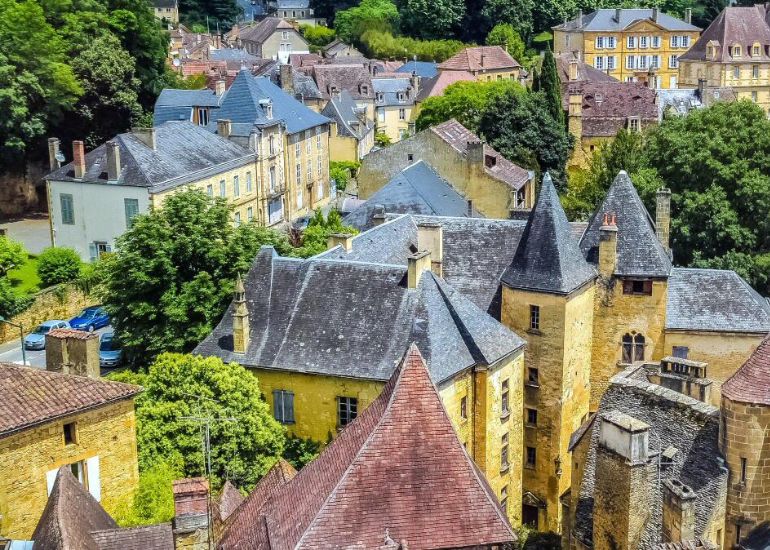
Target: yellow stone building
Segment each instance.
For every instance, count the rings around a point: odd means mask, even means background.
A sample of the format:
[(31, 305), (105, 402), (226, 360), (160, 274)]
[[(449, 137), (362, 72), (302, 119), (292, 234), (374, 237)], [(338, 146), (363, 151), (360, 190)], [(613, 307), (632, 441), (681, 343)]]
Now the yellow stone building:
[[(0, 538), (30, 540), (53, 487), (59, 467), (66, 466), (106, 510), (113, 512), (130, 503), (138, 483), (138, 472), (134, 399), (142, 388), (86, 376), (60, 373), (8, 364), (0, 364), (0, 391), (3, 395), (2, 414), (0, 421), (0, 505)], [(98, 355), (95, 374), (98, 378)]]
[(703, 86), (732, 88), (738, 99), (747, 99), (761, 106), (766, 112), (770, 113), (770, 25), (768, 21), (768, 5), (759, 4), (751, 6), (727, 6), (709, 26), (688, 52), (680, 57), (679, 79), (682, 86), (697, 88)]
[(701, 29), (691, 24), (691, 10), (688, 9), (684, 21), (660, 12), (657, 8), (645, 9), (600, 9), (584, 16), (581, 10), (576, 18), (554, 27), (554, 51), (556, 55), (573, 54), (590, 65), (623, 82), (640, 82), (654, 89), (678, 88), (679, 69), (678, 60), (698, 39)]
[(398, 77), (380, 77), (372, 78), (372, 85), (374, 92), (374, 107), (376, 130), (377, 134), (384, 134), (393, 142), (397, 142), (415, 133), (414, 119), (415, 99), (418, 92), (418, 78), (404, 74)]
[(508, 79), (516, 80), (520, 78), (522, 68), (519, 62), (509, 55), (505, 48), (498, 46), (479, 46), (466, 48), (438, 65), (439, 73), (448, 72), (458, 72), (469, 73), (482, 82)]

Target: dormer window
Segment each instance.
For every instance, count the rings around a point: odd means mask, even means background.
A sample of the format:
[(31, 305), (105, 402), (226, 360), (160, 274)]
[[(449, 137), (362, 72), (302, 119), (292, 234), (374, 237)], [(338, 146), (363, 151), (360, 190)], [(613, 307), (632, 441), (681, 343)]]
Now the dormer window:
[(383, 100), (383, 93), (379, 92), (376, 95), (376, 99), (378, 102), (382, 102)]
[(712, 46), (708, 46), (707, 49), (707, 55), (709, 58), (713, 58), (714, 56), (714, 47)]
[(398, 101), (402, 102), (405, 101), (405, 93), (403, 92), (398, 92)]
[(366, 85), (361, 85), (361, 94), (363, 95), (367, 95), (368, 93), (368, 86)]
[(751, 54), (753, 57), (757, 57), (761, 55), (761, 46), (757, 43), (755, 43), (752, 47), (752, 54)]
[(627, 126), (630, 132), (639, 132), (640, 128), (640, 122), (638, 117), (629, 117), (628, 119)]
[(741, 57), (742, 55), (742, 50), (741, 46), (733, 46), (732, 49), (731, 56), (734, 57)]

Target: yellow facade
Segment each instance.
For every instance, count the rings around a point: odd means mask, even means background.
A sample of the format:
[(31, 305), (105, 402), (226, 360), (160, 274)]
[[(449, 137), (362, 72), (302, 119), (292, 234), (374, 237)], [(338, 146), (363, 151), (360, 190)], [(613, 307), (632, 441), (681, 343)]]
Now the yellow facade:
[(512, 68), (494, 69), (488, 69), (481, 71), (471, 71), (479, 82), (487, 82), (503, 80), (513, 80), (518, 81), (520, 74), (520, 68), (510, 67)]
[(758, 104), (766, 112), (770, 115), (770, 63), (766, 61), (754, 61), (746, 54), (746, 61), (742, 63), (725, 63), (718, 61), (695, 61), (685, 60), (681, 61), (679, 71), (679, 79), (682, 87), (697, 88), (704, 80), (707, 87), (731, 87), (737, 99), (745, 99)]
[(403, 104), (405, 105), (381, 106), (376, 106), (375, 110), (376, 118), (376, 132), (385, 134), (390, 138), (391, 142), (397, 142), (414, 133), (414, 125), (412, 111), (415, 105)]
[[(29, 540), (40, 518), (47, 501), (50, 473), (65, 465), (80, 463), (86, 484), (100, 483), (101, 504), (108, 513), (113, 514), (122, 506), (130, 503), (138, 483), (138, 469), (136, 439), (136, 425), (133, 400), (126, 400), (90, 411), (56, 420), (0, 439), (0, 502), (0, 534), (11, 539)], [(75, 422), (76, 443), (65, 444), (63, 424)]]

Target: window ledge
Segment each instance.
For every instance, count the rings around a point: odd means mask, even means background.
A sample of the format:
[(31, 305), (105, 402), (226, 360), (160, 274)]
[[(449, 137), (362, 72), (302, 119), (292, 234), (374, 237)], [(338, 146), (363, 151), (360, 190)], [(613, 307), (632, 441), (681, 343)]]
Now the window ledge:
[(525, 428), (537, 429), (537, 424), (535, 424), (525, 423)]
[(531, 328), (526, 330), (526, 331), (528, 334), (537, 335), (542, 335), (542, 333), (539, 329), (535, 329)]
[(536, 468), (535, 465), (524, 464), (524, 468), (531, 470), (534, 470)]
[(525, 386), (528, 387), (536, 389), (539, 389), (540, 385), (538, 383), (530, 382), (525, 382)]
[(501, 414), (500, 419), (503, 422), (507, 421), (510, 417), (511, 413), (510, 410), (509, 411), (505, 411)]
[(506, 474), (508, 473), (510, 469), (510, 465), (505, 465), (507, 466), (501, 467), (500, 472), (501, 475)]

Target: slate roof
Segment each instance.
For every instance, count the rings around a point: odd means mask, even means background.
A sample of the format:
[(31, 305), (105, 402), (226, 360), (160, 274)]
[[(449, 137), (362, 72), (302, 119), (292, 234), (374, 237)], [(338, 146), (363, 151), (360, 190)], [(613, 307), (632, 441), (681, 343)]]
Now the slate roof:
[(426, 78), (426, 79), (435, 77), (438, 73), (437, 65), (435, 62), (417, 61), (412, 60), (407, 62), (397, 69), (396, 72), (401, 73), (414, 74), (421, 78)]
[(664, 542), (656, 546), (655, 545), (655, 550), (716, 550), (717, 546), (705, 539), (698, 539), (694, 540), (691, 540), (675, 542)]
[(338, 91), (347, 90), (354, 100), (374, 100), (374, 90), (371, 76), (368, 69), (361, 63), (340, 63), (338, 64), (317, 64), (312, 66), (312, 74), (319, 89), (324, 98), (329, 98), (333, 89)]
[(722, 395), (733, 401), (763, 405), (770, 405), (770, 335), (768, 335), (747, 360), (722, 386)]
[[(648, 19), (652, 20), (653, 12), (651, 8), (638, 8), (633, 9), (620, 9), (620, 19), (616, 20), (616, 9), (600, 9), (582, 16), (582, 25), (577, 18), (551, 28), (557, 30), (572, 30), (617, 32), (627, 28), (637, 21)], [(697, 31), (702, 29), (684, 21), (659, 11), (656, 24), (666, 30), (675, 31)]]
[(687, 115), (690, 111), (704, 107), (708, 107), (718, 102), (730, 102), (737, 101), (737, 97), (734, 89), (730, 87), (706, 87), (701, 90), (697, 89), (661, 89), (656, 91), (658, 98), (659, 118), (662, 120), (667, 113), (671, 113), (681, 116)]
[(259, 59), (259, 58), (251, 54), (244, 49), (232, 48), (220, 48), (218, 49), (211, 49), (209, 53), (209, 59), (216, 61), (233, 61), (251, 64), (256, 63)]
[[(410, 79), (406, 74), (402, 77), (376, 77), (372, 79), (372, 83), (375, 93), (375, 106), (401, 106), (406, 107), (414, 104), (415, 96)], [(399, 93), (403, 94), (403, 100), (398, 99)]]
[(500, 46), (478, 46), (466, 48), (456, 54), (438, 65), (438, 70), (461, 70), (474, 72), (488, 70), (500, 70), (517, 68), (521, 67), (518, 61), (511, 57), (505, 49)]
[(171, 523), (162, 523), (153, 525), (128, 528), (117, 528), (108, 530), (91, 532), (91, 536), (100, 550), (174, 550), (174, 541)]
[[(615, 376), (601, 400), (597, 414), (598, 418), (611, 411), (624, 413), (650, 426), (649, 446), (651, 451), (673, 447), (677, 449), (670, 466), (660, 470), (660, 485), (654, 463), (650, 464), (648, 514), (637, 548), (641, 550), (653, 550), (662, 540), (662, 489), (666, 480), (677, 480), (696, 492), (695, 506), (695, 537), (703, 537), (712, 517), (723, 501), (728, 475), (719, 448), (719, 409), (674, 391), (634, 377), (633, 372), (639, 367), (632, 367)], [(589, 450), (585, 462), (583, 479), (578, 487), (573, 486), (572, 491), (579, 491), (574, 531), (578, 539), (590, 545), (593, 535), (594, 490), (596, 471), (596, 456), (601, 422), (597, 419), (583, 437), (588, 437)]]
[(349, 57), (363, 57), (361, 53), (353, 46), (345, 43), (339, 39), (336, 39), (322, 48), (325, 56), (331, 58), (336, 57), (343, 51), (347, 49), (351, 49), (351, 55), (347, 56), (341, 56), (343, 59)]
[(755, 526), (741, 543), (738, 547), (742, 550), (767, 550), (770, 546), (770, 522), (764, 521)]
[[(228, 541), (243, 543), (238, 548), (274, 548), (323, 549), (348, 547), (353, 540), (360, 548), (385, 548), (399, 544), (416, 549), (462, 548), (511, 543), (517, 539), (489, 486), (459, 441), (417, 347), (413, 344), (376, 400), (360, 415), (313, 461), (307, 465), (289, 482), (275, 491), (251, 521), (265, 527), (258, 533), (228, 533)], [(236, 548), (234, 544), (222, 548)]]
[(336, 96), (332, 97), (321, 112), (321, 114), (336, 121), (339, 135), (350, 137), (354, 137), (361, 141), (368, 133), (374, 129), (374, 122), (368, 119), (364, 108), (359, 116), (358, 107), (350, 94), (347, 90), (343, 90)]
[[(300, 102), (304, 99), (322, 99), (323, 97), (315, 82), (311, 76), (299, 70), (292, 65), (291, 74), (292, 72), (292, 82), (294, 94), (294, 98), (300, 100)], [(265, 76), (269, 77), (272, 83), (279, 87), (281, 86), (280, 77), (280, 64), (277, 60), (273, 60), (253, 73), (256, 76)]]
[[(484, 144), (484, 155), (493, 157), (495, 161), (494, 166), (490, 167), (485, 165), (484, 171), (488, 175), (507, 184), (515, 190), (521, 189), (532, 177), (530, 172), (508, 160), (501, 154), (488, 145)], [(479, 142), (481, 139), (455, 119), (451, 119), (428, 129), (460, 153), (467, 155), (469, 142)]]
[(472, 73), (465, 71), (442, 71), (435, 76), (422, 82), (416, 97), (416, 101), (422, 101), (430, 97), (441, 96), (449, 85), (462, 81), (476, 82), (476, 78)]
[(409, 290), (406, 284), (406, 267), (398, 265), (370, 264), (343, 260), (317, 259), (301, 260), (276, 256), (273, 248), (263, 247), (244, 281), (251, 328), (250, 343), (245, 354), (235, 354), (232, 350), (232, 304), (214, 331), (196, 347), (195, 354), (219, 357), (226, 361), (236, 361), (244, 366), (374, 380), (387, 380), (398, 360), (398, 355), (412, 340), (419, 343), (429, 359), (434, 380), (440, 383), (476, 364), (492, 364), (522, 347), (524, 341), (478, 308), (468, 299), (430, 272), (423, 273), (417, 289)]
[(117, 524), (77, 479), (73, 475), (68, 466), (63, 466), (58, 471), (55, 482), (40, 519), (32, 536), (35, 550), (101, 550), (91, 533), (95, 531), (117, 529)]
[(617, 265), (615, 273), (620, 276), (657, 277), (668, 277), (671, 270), (671, 260), (657, 238), (654, 224), (626, 171), (621, 171), (614, 180), (604, 200), (593, 216), (581, 240), (580, 247), (589, 263), (598, 264), (599, 231), (606, 213), (615, 215), (618, 230), (617, 241)]
[(142, 387), (110, 381), (54, 372), (33, 368), (0, 363), (0, 393), (3, 397), (0, 401), (0, 438), (13, 433), (69, 415), (86, 411), (119, 401), (132, 398), (140, 392)]
[[(710, 42), (716, 49), (715, 62), (728, 63), (741, 63), (766, 62), (770, 61), (770, 51), (766, 50), (770, 42), (770, 25), (768, 21), (768, 8), (762, 4), (758, 4), (751, 6), (727, 6), (722, 11), (712, 22), (688, 51), (681, 55), (679, 59), (700, 61), (707, 60), (707, 49)], [(733, 44), (742, 46), (741, 57), (732, 57), (730, 48)], [(760, 51), (758, 56), (752, 55), (751, 47), (756, 43), (760, 43)]]
[[(345, 217), (344, 222), (362, 231), (371, 228), (375, 223), (373, 216), (378, 213), (415, 214), (464, 217), (469, 215), (468, 201), (460, 194), (427, 163), (419, 160), (399, 173), (377, 191), (363, 204)], [(480, 216), (477, 212), (473, 211), (474, 216)]]
[(666, 316), (666, 330), (675, 330), (762, 333), (770, 332), (770, 303), (756, 292), (749, 284), (733, 271), (710, 269), (672, 268), (668, 283), (668, 296)]
[(520, 240), (512, 261), (502, 276), (502, 281), (507, 287), (558, 294), (568, 294), (597, 277), (595, 269), (587, 263), (572, 235), (570, 226), (550, 176), (546, 173), (534, 208), (530, 213), (526, 227)]
[(629, 82), (612, 82), (584, 81), (568, 83), (567, 93), (562, 94), (562, 104), (565, 111), (568, 109), (569, 95), (578, 93), (583, 95), (582, 108), (582, 135), (586, 137), (596, 136), (613, 137), (622, 129), (627, 127), (629, 117), (638, 117), (641, 125), (645, 126), (658, 121), (658, 107), (656, 103), (656, 91), (637, 83)]
[(247, 41), (262, 44), (275, 32), (279, 30), (283, 30), (296, 32), (293, 26), (288, 22), (280, 18), (274, 17), (267, 17), (255, 25), (240, 29), (238, 37), (241, 41)]
[(277, 0), (277, 9), (305, 9), (309, 8), (310, 4), (309, 0)]
[(210, 89), (196, 90), (164, 89), (159, 96), (155, 104), (153, 117), (154, 125), (157, 126), (169, 121), (191, 121), (192, 117), (193, 107), (204, 107), (217, 108), (220, 98)]

